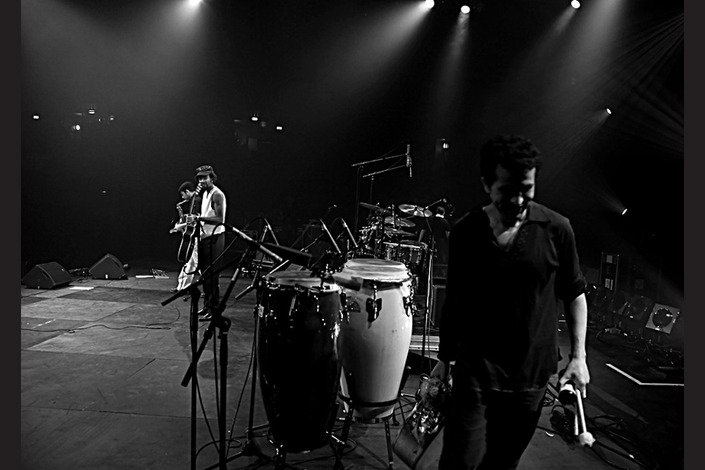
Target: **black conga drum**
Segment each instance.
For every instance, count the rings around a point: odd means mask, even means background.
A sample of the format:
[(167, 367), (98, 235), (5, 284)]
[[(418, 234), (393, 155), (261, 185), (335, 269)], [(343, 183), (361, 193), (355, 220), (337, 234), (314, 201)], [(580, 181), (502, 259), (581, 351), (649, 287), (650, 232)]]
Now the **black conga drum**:
[(339, 338), (341, 311), (340, 289), (335, 283), (323, 283), (319, 277), (311, 277), (310, 271), (286, 271), (269, 275), (259, 289), (262, 307), (259, 320), (257, 347), (260, 383), (265, 409), (270, 427), (270, 439), (275, 446), (284, 448), (287, 452), (302, 452), (312, 450), (326, 445), (337, 411), (336, 398), (340, 379)]

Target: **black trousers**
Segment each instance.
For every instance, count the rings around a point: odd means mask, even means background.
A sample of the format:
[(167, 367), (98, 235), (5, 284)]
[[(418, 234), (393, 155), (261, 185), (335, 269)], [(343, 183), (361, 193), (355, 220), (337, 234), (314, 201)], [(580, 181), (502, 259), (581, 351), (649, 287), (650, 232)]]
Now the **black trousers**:
[(224, 251), (225, 243), (225, 235), (222, 233), (199, 240), (198, 264), (201, 274), (205, 279), (203, 284), (204, 300), (204, 306), (210, 309), (214, 309), (218, 305), (220, 300), (219, 289), (219, 273), (215, 274), (211, 276), (210, 274), (218, 270), (222, 265), (223, 260), (221, 255)]
[(493, 470), (516, 469), (520, 459), (534, 434), (541, 412), (541, 408), (546, 386), (538, 390), (511, 392), (481, 389), (476, 381), (460, 366), (455, 369), (453, 377), (453, 387), (451, 399), (451, 410), (448, 415), (444, 431), (443, 448), (439, 464), (439, 470), (452, 470), (489, 469)]

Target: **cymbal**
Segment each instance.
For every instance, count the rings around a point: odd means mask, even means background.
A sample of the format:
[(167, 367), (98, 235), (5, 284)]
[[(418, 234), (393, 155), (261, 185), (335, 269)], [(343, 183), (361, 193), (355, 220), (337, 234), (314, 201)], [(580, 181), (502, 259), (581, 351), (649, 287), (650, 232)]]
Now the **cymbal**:
[(385, 234), (390, 235), (411, 236), (415, 234), (408, 232), (398, 229), (392, 228), (385, 228)]
[(433, 216), (431, 211), (420, 206), (415, 205), (411, 204), (399, 204), (399, 210), (407, 214), (414, 216), (426, 218)]
[(392, 215), (392, 212), (387, 209), (371, 204), (363, 202), (358, 203), (363, 207), (370, 210), (381, 213), (383, 215)]
[(414, 227), (416, 224), (412, 221), (402, 218), (389, 216), (384, 219), (385, 225), (390, 225), (400, 227)]

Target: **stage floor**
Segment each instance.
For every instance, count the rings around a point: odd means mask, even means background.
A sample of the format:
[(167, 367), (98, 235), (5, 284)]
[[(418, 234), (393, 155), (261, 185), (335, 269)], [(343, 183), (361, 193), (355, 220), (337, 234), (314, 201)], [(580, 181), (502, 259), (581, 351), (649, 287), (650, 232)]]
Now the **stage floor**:
[[(190, 365), (192, 347), (189, 322), (191, 302), (179, 298), (162, 307), (176, 284), (176, 271), (155, 276), (150, 268), (133, 267), (125, 280), (74, 279), (69, 285), (46, 291), (21, 287), (21, 456), (23, 469), (139, 469), (216, 468), (219, 463), (216, 380), (219, 341), (209, 340), (196, 368), (200, 395), (195, 421), (192, 417), (192, 387), (180, 385)], [(598, 442), (591, 448), (581, 446), (572, 438), (563, 436), (562, 410), (549, 392), (537, 431), (520, 464), (522, 469), (683, 468), (683, 416), (684, 388), (652, 370), (648, 386), (620, 372), (644, 369), (623, 338), (602, 338), (591, 329), (588, 340), (588, 360), (592, 376), (585, 408), (588, 427)], [(248, 277), (240, 277), (234, 285), (224, 316), (231, 320), (228, 339), (226, 434), (230, 441), (227, 468), (273, 468), (274, 448), (267, 439), (268, 425), (258, 378), (254, 401), (251, 440), (246, 439), (250, 415), (250, 369), (253, 350), (255, 291), (233, 300), (252, 283)], [(393, 443), (413, 406), (420, 373), (428, 372), (434, 361), (437, 338), (433, 329), (427, 331), (423, 358), (419, 340), (423, 340), (424, 311), (414, 317), (414, 337), (405, 366), (411, 371), (389, 425)], [(385, 424), (354, 421), (341, 462), (346, 469), (385, 469), (388, 465)], [(299, 469), (333, 468), (335, 458), (332, 448), (326, 445), (309, 452), (287, 453), (285, 465)], [(332, 432), (340, 438), (344, 413), (341, 406)], [(222, 293), (230, 286), (231, 276), (226, 273), (220, 277)], [(561, 327), (561, 351), (567, 357), (568, 339)], [(394, 467), (401, 469), (410, 468), (395, 454)], [(208, 323), (202, 321), (197, 337), (200, 344)], [(425, 306), (425, 298), (418, 296), (416, 304)], [(245, 442), (250, 447), (241, 454)], [(194, 458), (193, 444), (199, 453)]]

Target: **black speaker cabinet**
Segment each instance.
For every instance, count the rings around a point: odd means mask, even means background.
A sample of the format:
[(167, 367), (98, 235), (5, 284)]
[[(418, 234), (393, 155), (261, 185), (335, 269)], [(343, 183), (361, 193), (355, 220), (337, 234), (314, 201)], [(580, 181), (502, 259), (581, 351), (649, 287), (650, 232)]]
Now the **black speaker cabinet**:
[(63, 266), (56, 262), (51, 262), (47, 263), (39, 264), (34, 267), (22, 278), (21, 283), (27, 287), (41, 289), (50, 289), (67, 285), (72, 281), (71, 275), (67, 272)]
[(441, 313), (445, 299), (445, 293), (446, 285), (434, 285), (433, 288), (434, 293), (433, 298), (431, 309), (432, 312), (431, 317), (431, 322), (435, 327), (439, 327), (440, 321)]
[(107, 254), (93, 265), (89, 270), (89, 272), (94, 279), (126, 279), (127, 277), (122, 264), (116, 257), (111, 254)]

